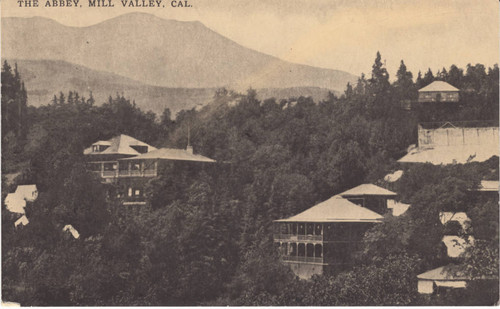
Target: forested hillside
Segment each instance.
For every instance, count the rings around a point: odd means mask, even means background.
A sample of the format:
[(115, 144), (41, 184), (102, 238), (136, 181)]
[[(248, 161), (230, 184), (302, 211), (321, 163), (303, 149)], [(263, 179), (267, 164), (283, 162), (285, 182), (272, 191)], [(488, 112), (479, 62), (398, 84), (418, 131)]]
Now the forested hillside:
[[(381, 179), (388, 173), (400, 168), (396, 162), (417, 139), (417, 124), (422, 121), (451, 120), (498, 120), (498, 67), (486, 68), (479, 64), (460, 69), (454, 66), (435, 75), (430, 71), (415, 79), (402, 62), (393, 83), (377, 54), (369, 78), (363, 75), (355, 85), (348, 84), (344, 94), (318, 102), (303, 97), (277, 102), (273, 98), (259, 100), (251, 88), (244, 96), (224, 89), (217, 90), (211, 103), (202, 109), (181, 111), (174, 117), (167, 108), (162, 115), (142, 112), (130, 99), (115, 95), (101, 105), (74, 92), (56, 94), (51, 104), (38, 107), (29, 106), (21, 76), (5, 62), (2, 68), (2, 199), (19, 184), (36, 183), (40, 192), (38, 200), (27, 205), (28, 226), (14, 228), (13, 215), (2, 209), (2, 294), (4, 299), (31, 305), (388, 305), (493, 304), (498, 298), (498, 280), (475, 285), (457, 294), (425, 298), (416, 293), (416, 274), (449, 262), (440, 245), (443, 229), (437, 214), (443, 209), (459, 209), (470, 214), (476, 244), (460, 260), (470, 266), (466, 271), (475, 278), (498, 275), (498, 200), (486, 200), (466, 193), (477, 187), (481, 179), (498, 179), (498, 157), (480, 163), (446, 166), (423, 164), (406, 167), (403, 177), (392, 187), (403, 201), (412, 205), (408, 213), (400, 217), (385, 216), (384, 222), (367, 231), (354, 269), (332, 276), (314, 277), (310, 282), (297, 279), (289, 269), (280, 263), (272, 245), (272, 221), (295, 214), (346, 189), (367, 182), (388, 186)], [(98, 140), (105, 140), (119, 134), (127, 134), (152, 145), (185, 148), (189, 126), (194, 151), (217, 160), (216, 167), (200, 171), (179, 170), (150, 180), (146, 191), (148, 205), (125, 207), (107, 193), (110, 188), (84, 168), (83, 149)], [(437, 79), (444, 80), (461, 89), (467, 89), (456, 111), (404, 111), (400, 102), (417, 98), (417, 90)], [(65, 224), (72, 224), (82, 235), (78, 240), (61, 231)], [(4, 175), (20, 173), (12, 182)]]

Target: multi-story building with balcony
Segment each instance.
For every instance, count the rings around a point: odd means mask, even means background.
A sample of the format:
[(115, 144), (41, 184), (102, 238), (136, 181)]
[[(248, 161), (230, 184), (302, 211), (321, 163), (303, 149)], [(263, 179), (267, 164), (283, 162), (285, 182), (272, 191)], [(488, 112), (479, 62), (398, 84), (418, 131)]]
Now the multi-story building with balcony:
[(189, 145), (186, 149), (156, 148), (129, 136), (123, 134), (109, 140), (96, 142), (83, 151), (88, 159), (89, 168), (94, 172), (99, 175), (103, 183), (111, 183), (118, 184), (123, 190), (117, 194), (125, 200), (124, 204), (144, 204), (144, 187), (147, 181), (153, 178), (164, 174), (168, 166), (179, 164), (188, 164), (192, 165), (208, 163), (212, 163), (216, 161), (193, 152), (193, 148)]
[(290, 266), (294, 273), (301, 278), (307, 279), (316, 274), (333, 273), (349, 268), (353, 265), (354, 255), (358, 249), (365, 231), (384, 218), (381, 215), (367, 208), (358, 205), (337, 195), (302, 212), (289, 218), (274, 221), (274, 243), (280, 253), (281, 260)]

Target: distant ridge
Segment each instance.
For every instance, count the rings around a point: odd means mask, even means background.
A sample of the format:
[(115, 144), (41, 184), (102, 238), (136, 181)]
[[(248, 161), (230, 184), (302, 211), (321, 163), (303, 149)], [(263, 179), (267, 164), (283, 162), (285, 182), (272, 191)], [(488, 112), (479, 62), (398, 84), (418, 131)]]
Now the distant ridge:
[[(211, 102), (217, 88), (175, 88), (152, 86), (112, 73), (90, 69), (86, 67), (58, 60), (30, 60), (6, 59), (12, 66), (17, 62), (19, 71), (28, 91), (28, 104), (36, 106), (45, 105), (51, 102), (54, 95), (58, 95), (61, 90), (67, 95), (68, 91), (78, 91), (80, 95), (88, 98), (91, 90), (97, 105), (107, 101), (110, 95), (114, 97), (117, 93), (135, 101), (138, 107), (145, 111), (151, 110), (159, 116), (167, 106), (174, 115), (180, 110), (203, 106)], [(274, 97), (278, 100), (292, 97), (310, 96), (317, 102), (327, 98), (329, 89), (313, 87), (296, 87), (290, 88), (257, 89), (259, 100)]]
[[(201, 22), (188, 22), (162, 19), (153, 15), (141, 13), (129, 13), (88, 27), (70, 27), (42, 17), (24, 18), (2, 18), (2, 58), (34, 60), (60, 60), (79, 65), (95, 70), (111, 72), (152, 86), (176, 88), (215, 88), (224, 86), (232, 89), (265, 88), (316, 87), (338, 91), (343, 91), (347, 83), (355, 81), (357, 77), (344, 71), (319, 68), (286, 62), (279, 59), (244, 47), (222, 36), (206, 27)], [(144, 29), (154, 29), (145, 35)]]

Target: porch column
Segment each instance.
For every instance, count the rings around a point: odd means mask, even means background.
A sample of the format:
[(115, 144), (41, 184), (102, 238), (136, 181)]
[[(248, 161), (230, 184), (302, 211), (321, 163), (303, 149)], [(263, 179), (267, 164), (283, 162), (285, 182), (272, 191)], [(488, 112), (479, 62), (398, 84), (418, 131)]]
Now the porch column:
[(101, 177), (104, 177), (104, 164), (105, 163), (101, 162)]
[(128, 176), (132, 175), (131, 174), (131, 163), (129, 160), (128, 165)]

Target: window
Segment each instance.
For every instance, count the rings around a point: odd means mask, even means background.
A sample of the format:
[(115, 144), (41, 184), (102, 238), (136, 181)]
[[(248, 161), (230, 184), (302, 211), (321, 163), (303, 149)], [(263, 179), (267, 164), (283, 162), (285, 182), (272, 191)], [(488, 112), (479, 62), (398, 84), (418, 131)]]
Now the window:
[(132, 189), (130, 186), (128, 189), (128, 196), (131, 197), (132, 197)]
[(298, 248), (298, 256), (304, 257), (306, 252), (305, 251), (305, 244), (303, 243), (299, 243)]
[(314, 229), (314, 224), (310, 223), (307, 223), (306, 226), (307, 235), (313, 235)]
[(314, 257), (314, 244), (307, 244), (306, 249), (306, 256), (309, 257)]
[(320, 258), (322, 257), (322, 245), (320, 244), (316, 244), (314, 248), (315, 253), (315, 257)]
[(137, 189), (136, 189), (134, 193), (134, 194), (136, 197), (141, 195), (141, 191)]
[(297, 254), (297, 244), (295, 243), (291, 243), (290, 246), (289, 255), (292, 256), (296, 256)]
[(116, 170), (117, 164), (115, 163), (104, 163), (104, 170), (107, 171), (112, 171)]
[(140, 146), (137, 145), (133, 146), (129, 146), (138, 152), (142, 154), (143, 153), (147, 153), (148, 151), (148, 146)]
[(303, 223), (299, 223), (298, 226), (298, 234), (301, 235), (305, 235), (305, 224)]
[(315, 224), (315, 235), (322, 235), (322, 224)]
[(99, 146), (97, 145), (93, 145), (92, 151), (95, 152), (99, 152)]
[(297, 225), (296, 223), (292, 223), (291, 226), (291, 234), (296, 235), (297, 235)]

